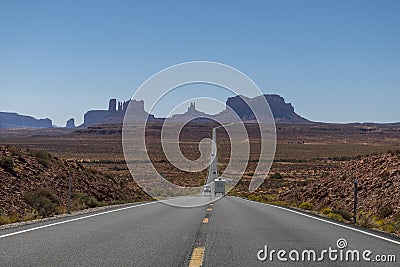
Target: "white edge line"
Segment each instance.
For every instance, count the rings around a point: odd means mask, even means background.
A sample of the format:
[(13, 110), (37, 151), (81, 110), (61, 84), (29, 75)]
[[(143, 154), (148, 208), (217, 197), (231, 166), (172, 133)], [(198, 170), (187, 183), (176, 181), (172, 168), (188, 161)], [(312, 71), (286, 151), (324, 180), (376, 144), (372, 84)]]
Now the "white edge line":
[(109, 210), (107, 211), (96, 213), (89, 215), (72, 219), (62, 221), (43, 225), (31, 228), (6, 234), (0, 236), (0, 239), (3, 238), (32, 231), (49, 227), (53, 226), (67, 223), (81, 220), (106, 214), (123, 210), (139, 207), (151, 204), (158, 203), (160, 202), (158, 201), (153, 201), (155, 202), (150, 202), (121, 208)]
[(351, 230), (368, 235), (377, 238), (390, 242), (395, 244), (400, 245), (400, 242), (392, 239), (388, 238), (375, 234), (364, 231), (360, 229), (355, 228), (345, 225), (340, 224), (335, 222), (320, 218), (310, 215), (297, 211), (280, 206), (273, 205), (266, 203), (259, 202), (248, 200), (249, 199), (239, 198), (253, 203), (255, 203), (260, 204), (280, 209), (287, 211), (304, 216), (310, 218), (317, 220), (334, 225)]

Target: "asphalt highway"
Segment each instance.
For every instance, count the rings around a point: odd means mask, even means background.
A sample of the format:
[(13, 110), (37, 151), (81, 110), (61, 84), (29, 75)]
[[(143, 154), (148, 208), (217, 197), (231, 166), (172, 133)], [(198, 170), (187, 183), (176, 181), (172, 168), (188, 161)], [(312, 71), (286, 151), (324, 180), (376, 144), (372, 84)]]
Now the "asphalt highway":
[[(192, 208), (179, 208), (159, 202), (140, 203), (84, 215), (63, 218), (4, 230), (0, 230), (0, 266), (248, 266), (399, 266), (400, 256), (400, 242), (386, 236), (339, 224), (282, 208), (231, 197), (225, 197), (213, 204)], [(172, 200), (170, 204), (177, 206), (195, 202), (204, 203), (204, 197), (197, 198), (183, 198)], [(346, 261), (346, 252), (359, 250), (360, 262)], [(392, 262), (395, 255), (397, 262), (378, 263), (376, 256)], [(329, 250), (333, 258), (337, 254), (337, 260), (329, 258)], [(311, 250), (315, 250), (316, 258), (314, 261)], [(362, 257), (363, 253), (368, 254), (365, 261)], [(340, 249), (336, 242), (341, 238)], [(320, 255), (322, 250), (328, 250), (324, 254)]]

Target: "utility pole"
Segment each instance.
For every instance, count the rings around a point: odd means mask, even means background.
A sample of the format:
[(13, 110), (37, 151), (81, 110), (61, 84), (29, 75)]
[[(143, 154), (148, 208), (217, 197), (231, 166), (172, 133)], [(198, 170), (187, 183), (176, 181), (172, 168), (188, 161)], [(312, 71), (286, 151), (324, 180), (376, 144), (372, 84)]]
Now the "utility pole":
[(72, 183), (72, 176), (70, 172), (69, 174), (68, 190), (68, 214), (71, 214), (71, 199)]
[(357, 209), (357, 199), (358, 187), (358, 183), (357, 179), (354, 179), (354, 202), (353, 213), (354, 211), (353, 217), (353, 221), (354, 225), (356, 225), (356, 221)]

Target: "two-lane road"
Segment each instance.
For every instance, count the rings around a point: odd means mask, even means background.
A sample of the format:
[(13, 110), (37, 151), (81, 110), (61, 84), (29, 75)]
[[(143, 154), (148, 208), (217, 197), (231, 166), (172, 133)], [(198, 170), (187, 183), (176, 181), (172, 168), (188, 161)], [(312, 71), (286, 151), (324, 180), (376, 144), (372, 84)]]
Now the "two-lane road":
[[(399, 261), (400, 242), (387, 240), (279, 208), (232, 197), (226, 197), (211, 205), (194, 208), (177, 208), (157, 202), (134, 205), (123, 208), (49, 221), (0, 231), (0, 266), (184, 266), (202, 262), (203, 266), (273, 266), (277, 265), (296, 266), (311, 265), (304, 262), (280, 262), (275, 252), (273, 262), (268, 259), (262, 262), (257, 259), (257, 253), (267, 246), (269, 250), (286, 250), (289, 254), (290, 250), (314, 250), (318, 253), (326, 248), (338, 249), (336, 241), (341, 238), (345, 238), (347, 242), (347, 249), (363, 251), (368, 249), (372, 251), (371, 259), (378, 254), (394, 254)], [(357, 264), (350, 262), (330, 261), (326, 255), (324, 261), (311, 264), (317, 266), (398, 266), (398, 263), (386, 263), (379, 265), (375, 262), (361, 262)], [(197, 199), (176, 199), (177, 204)]]
[[(360, 262), (359, 264), (337, 260), (330, 262), (328, 255), (324, 254), (324, 261), (318, 262), (291, 261), (288, 254), (292, 249), (301, 252), (305, 250), (316, 250), (318, 259), (320, 251), (331, 248), (338, 250), (336, 243), (338, 239), (344, 238), (348, 245), (346, 249), (356, 249), (362, 251), (369, 249), (375, 254), (395, 254), (400, 258), (400, 242), (395, 243), (366, 234), (355, 231), (350, 227), (348, 229), (334, 222), (330, 223), (299, 213), (277, 207), (230, 197), (226, 197), (214, 205), (213, 215), (209, 223), (209, 231), (204, 262), (204, 266), (320, 266), (383, 266), (370, 262)], [(257, 259), (257, 252), (264, 249), (266, 245), (269, 252), (283, 250), (287, 252), (284, 258), (287, 258), (287, 262), (282, 262), (277, 259), (277, 253), (273, 254), (273, 259), (262, 262)], [(385, 263), (384, 266), (400, 266), (393, 263)], [(294, 259), (297, 254), (293, 254)], [(260, 256), (264, 256), (264, 252)]]

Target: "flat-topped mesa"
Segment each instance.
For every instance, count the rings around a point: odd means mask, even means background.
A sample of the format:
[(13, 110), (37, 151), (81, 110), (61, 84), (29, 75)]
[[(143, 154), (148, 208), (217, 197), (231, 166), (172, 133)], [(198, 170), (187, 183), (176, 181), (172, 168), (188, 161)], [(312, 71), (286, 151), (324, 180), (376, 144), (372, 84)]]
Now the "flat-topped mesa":
[(4, 112), (0, 112), (0, 128), (51, 128), (53, 127), (52, 122), (49, 118), (44, 119), (37, 119), (33, 117), (29, 116), (21, 115), (16, 113)]
[(245, 121), (250, 121), (255, 120), (255, 116), (250, 108), (246, 103), (250, 103), (251, 107), (255, 110), (264, 108), (264, 98), (268, 103), (275, 121), (277, 123), (310, 123), (310, 121), (302, 117), (295, 113), (294, 108), (290, 103), (286, 103), (283, 97), (275, 94), (267, 94), (251, 98), (241, 96), (237, 96), (229, 98), (226, 102), (227, 107), (229, 107), (238, 114), (241, 119)]
[(144, 101), (142, 100), (131, 100), (123, 103), (122, 104), (122, 113), (124, 114), (127, 112), (128, 106), (130, 103), (129, 110), (130, 108), (129, 113), (134, 116), (144, 117), (144, 118), (148, 116), (149, 114), (145, 111), (144, 106)]
[(129, 100), (121, 102), (114, 99), (109, 100), (108, 110), (91, 110), (85, 113), (84, 118), (84, 126), (88, 126), (98, 124), (111, 124), (122, 123), (129, 106), (131, 117), (135, 120), (145, 120), (149, 117), (150, 119), (154, 119), (154, 116), (148, 114), (144, 109), (144, 100)]

